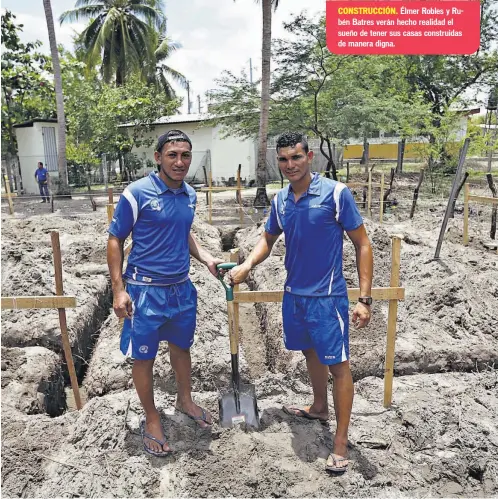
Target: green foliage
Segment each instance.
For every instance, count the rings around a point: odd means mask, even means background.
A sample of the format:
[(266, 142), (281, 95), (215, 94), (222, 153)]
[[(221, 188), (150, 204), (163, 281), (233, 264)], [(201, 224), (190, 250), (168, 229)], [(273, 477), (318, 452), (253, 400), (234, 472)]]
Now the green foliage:
[(16, 16), (7, 10), (1, 18), (1, 29), (3, 49), (1, 58), (2, 120), (2, 150), (14, 155), (17, 149), (15, 135), (12, 125), (35, 118), (55, 118), (55, 97), (53, 91), (53, 83), (45, 77), (52, 72), (51, 58), (36, 51), (42, 43), (38, 41), (25, 44), (20, 41), (19, 34), (23, 29), (23, 24), (16, 24)]
[(164, 15), (164, 8), (162, 0), (108, 0), (99, 4), (92, 0), (78, 0), (75, 9), (63, 13), (60, 18), (61, 23), (89, 20), (89, 26), (81, 33), (80, 40), (81, 46), (85, 48), (85, 61), (90, 68), (100, 65), (100, 70), (105, 82), (115, 81), (117, 85), (123, 84), (130, 74), (138, 73), (143, 74), (145, 68), (155, 59), (154, 54), (157, 38), (155, 32), (164, 30), (166, 19)]
[(496, 0), (481, 0), (481, 29), (480, 48), (475, 54), (468, 56), (408, 56), (403, 58), (405, 65), (405, 76), (412, 92), (422, 92), (425, 100), (429, 103), (435, 116), (442, 116), (457, 99), (463, 100), (468, 106), (473, 100), (469, 94), (469, 91), (482, 90), (496, 86), (498, 79), (498, 51), (496, 47), (496, 40), (498, 40), (498, 9)]
[[(324, 19), (315, 22), (304, 15), (300, 15), (284, 26), (290, 36), (274, 41), (273, 53), (275, 54), (276, 68), (273, 74), (269, 120), (269, 134), (275, 135), (287, 130), (299, 130), (320, 139), (322, 151), (334, 173), (335, 167), (332, 156), (332, 142), (345, 144), (350, 138), (368, 136), (374, 131), (382, 129), (408, 136), (420, 131), (429, 110), (418, 94), (408, 98), (408, 84), (399, 76), (402, 62), (399, 58), (338, 56), (330, 53), (326, 46), (325, 26)], [(210, 110), (216, 115), (214, 122), (222, 125), (225, 134), (237, 135), (247, 138), (256, 136), (259, 128), (258, 104), (259, 96), (257, 84), (251, 85), (244, 74), (239, 78), (231, 73), (225, 73), (218, 82), (220, 89), (211, 93), (212, 104)]]

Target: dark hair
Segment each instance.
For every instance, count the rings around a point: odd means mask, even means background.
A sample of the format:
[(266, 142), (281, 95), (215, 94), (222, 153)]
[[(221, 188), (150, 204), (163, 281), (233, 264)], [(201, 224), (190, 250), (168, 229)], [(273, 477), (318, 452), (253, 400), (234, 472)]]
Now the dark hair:
[(280, 148), (289, 147), (293, 147), (300, 143), (305, 153), (309, 153), (309, 148), (308, 143), (304, 135), (300, 133), (296, 132), (285, 132), (278, 137), (276, 143), (276, 147), (277, 153)]
[(169, 142), (187, 142), (192, 150), (192, 144), (190, 138), (185, 133), (180, 130), (171, 130), (159, 136), (155, 151), (160, 152), (165, 144)]
[(43, 162), (39, 161), (38, 164), (39, 165), (43, 166)]

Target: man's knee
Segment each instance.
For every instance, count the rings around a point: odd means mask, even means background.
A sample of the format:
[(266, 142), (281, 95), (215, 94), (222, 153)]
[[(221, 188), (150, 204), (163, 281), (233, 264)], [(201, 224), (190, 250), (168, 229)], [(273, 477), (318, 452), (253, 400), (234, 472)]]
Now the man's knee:
[(307, 360), (313, 360), (318, 358), (318, 357), (315, 350), (312, 348), (304, 350), (301, 351)]
[(340, 363), (329, 365), (329, 370), (335, 380), (337, 378), (342, 378), (346, 377), (351, 376), (350, 366), (349, 361), (345, 361)]
[(148, 369), (152, 370), (155, 361), (155, 357), (151, 359), (144, 360), (138, 359), (133, 359), (133, 368), (139, 370), (148, 370)]

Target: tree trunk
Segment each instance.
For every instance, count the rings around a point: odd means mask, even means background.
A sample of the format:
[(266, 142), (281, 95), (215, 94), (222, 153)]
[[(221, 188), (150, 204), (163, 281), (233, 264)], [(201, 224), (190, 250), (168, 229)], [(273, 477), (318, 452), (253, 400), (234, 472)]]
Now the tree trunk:
[(454, 213), (456, 202), (457, 199), (460, 193), (462, 188), (466, 181), (470, 173), (466, 172), (465, 173), (458, 187), (450, 209), (449, 218), (454, 218)]
[(270, 95), (270, 72), (271, 50), (271, 38), (272, 0), (262, 0), (262, 14), (263, 18), (262, 43), (262, 82), (261, 107), (259, 131), (258, 154), (258, 162), (256, 170), (256, 184), (258, 188), (254, 202), (254, 206), (269, 206), (269, 201), (266, 192), (267, 169), (266, 166), (267, 142)]
[(66, 143), (66, 123), (64, 109), (61, 72), (53, 19), (51, 4), (50, 0), (43, 0), (44, 8), (48, 31), (54, 76), (58, 127), (58, 170), (59, 176), (57, 193), (60, 195), (70, 195), (67, 174)]
[[(495, 240), (496, 234), (497, 211), (497, 206), (495, 203), (492, 207), (492, 216), (491, 221), (490, 238)], [(497, 196), (497, 190), (494, 184), (493, 178), (491, 172), (486, 175), (489, 187), (492, 192), (494, 198), (498, 197)]]
[(366, 173), (368, 173), (369, 159), (369, 144), (366, 137), (364, 137), (363, 149), (362, 160), (361, 158), (360, 164), (364, 164), (365, 172)]
[(403, 165), (405, 148), (406, 140), (404, 137), (402, 140), (398, 142), (398, 152), (397, 165), (396, 172), (400, 174), (403, 170)]

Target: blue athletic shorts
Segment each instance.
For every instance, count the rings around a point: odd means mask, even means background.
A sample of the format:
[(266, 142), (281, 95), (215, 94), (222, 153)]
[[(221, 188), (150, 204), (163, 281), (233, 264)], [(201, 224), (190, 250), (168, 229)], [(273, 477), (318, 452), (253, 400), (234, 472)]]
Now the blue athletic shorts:
[(127, 284), (126, 289), (132, 301), (133, 307), (133, 314), (131, 319), (125, 319), (121, 337), (121, 352), (128, 357), (140, 360), (149, 360), (156, 357), (160, 341), (168, 341), (181, 348), (186, 349), (190, 348), (193, 343), (196, 324), (197, 291), (189, 279), (181, 283), (164, 286), (143, 285)]
[(288, 350), (305, 350), (313, 348), (316, 352), (322, 364), (331, 365), (349, 360), (349, 305), (348, 298), (336, 296), (316, 297), (300, 296), (285, 292), (282, 305), (284, 340), (285, 345)]

